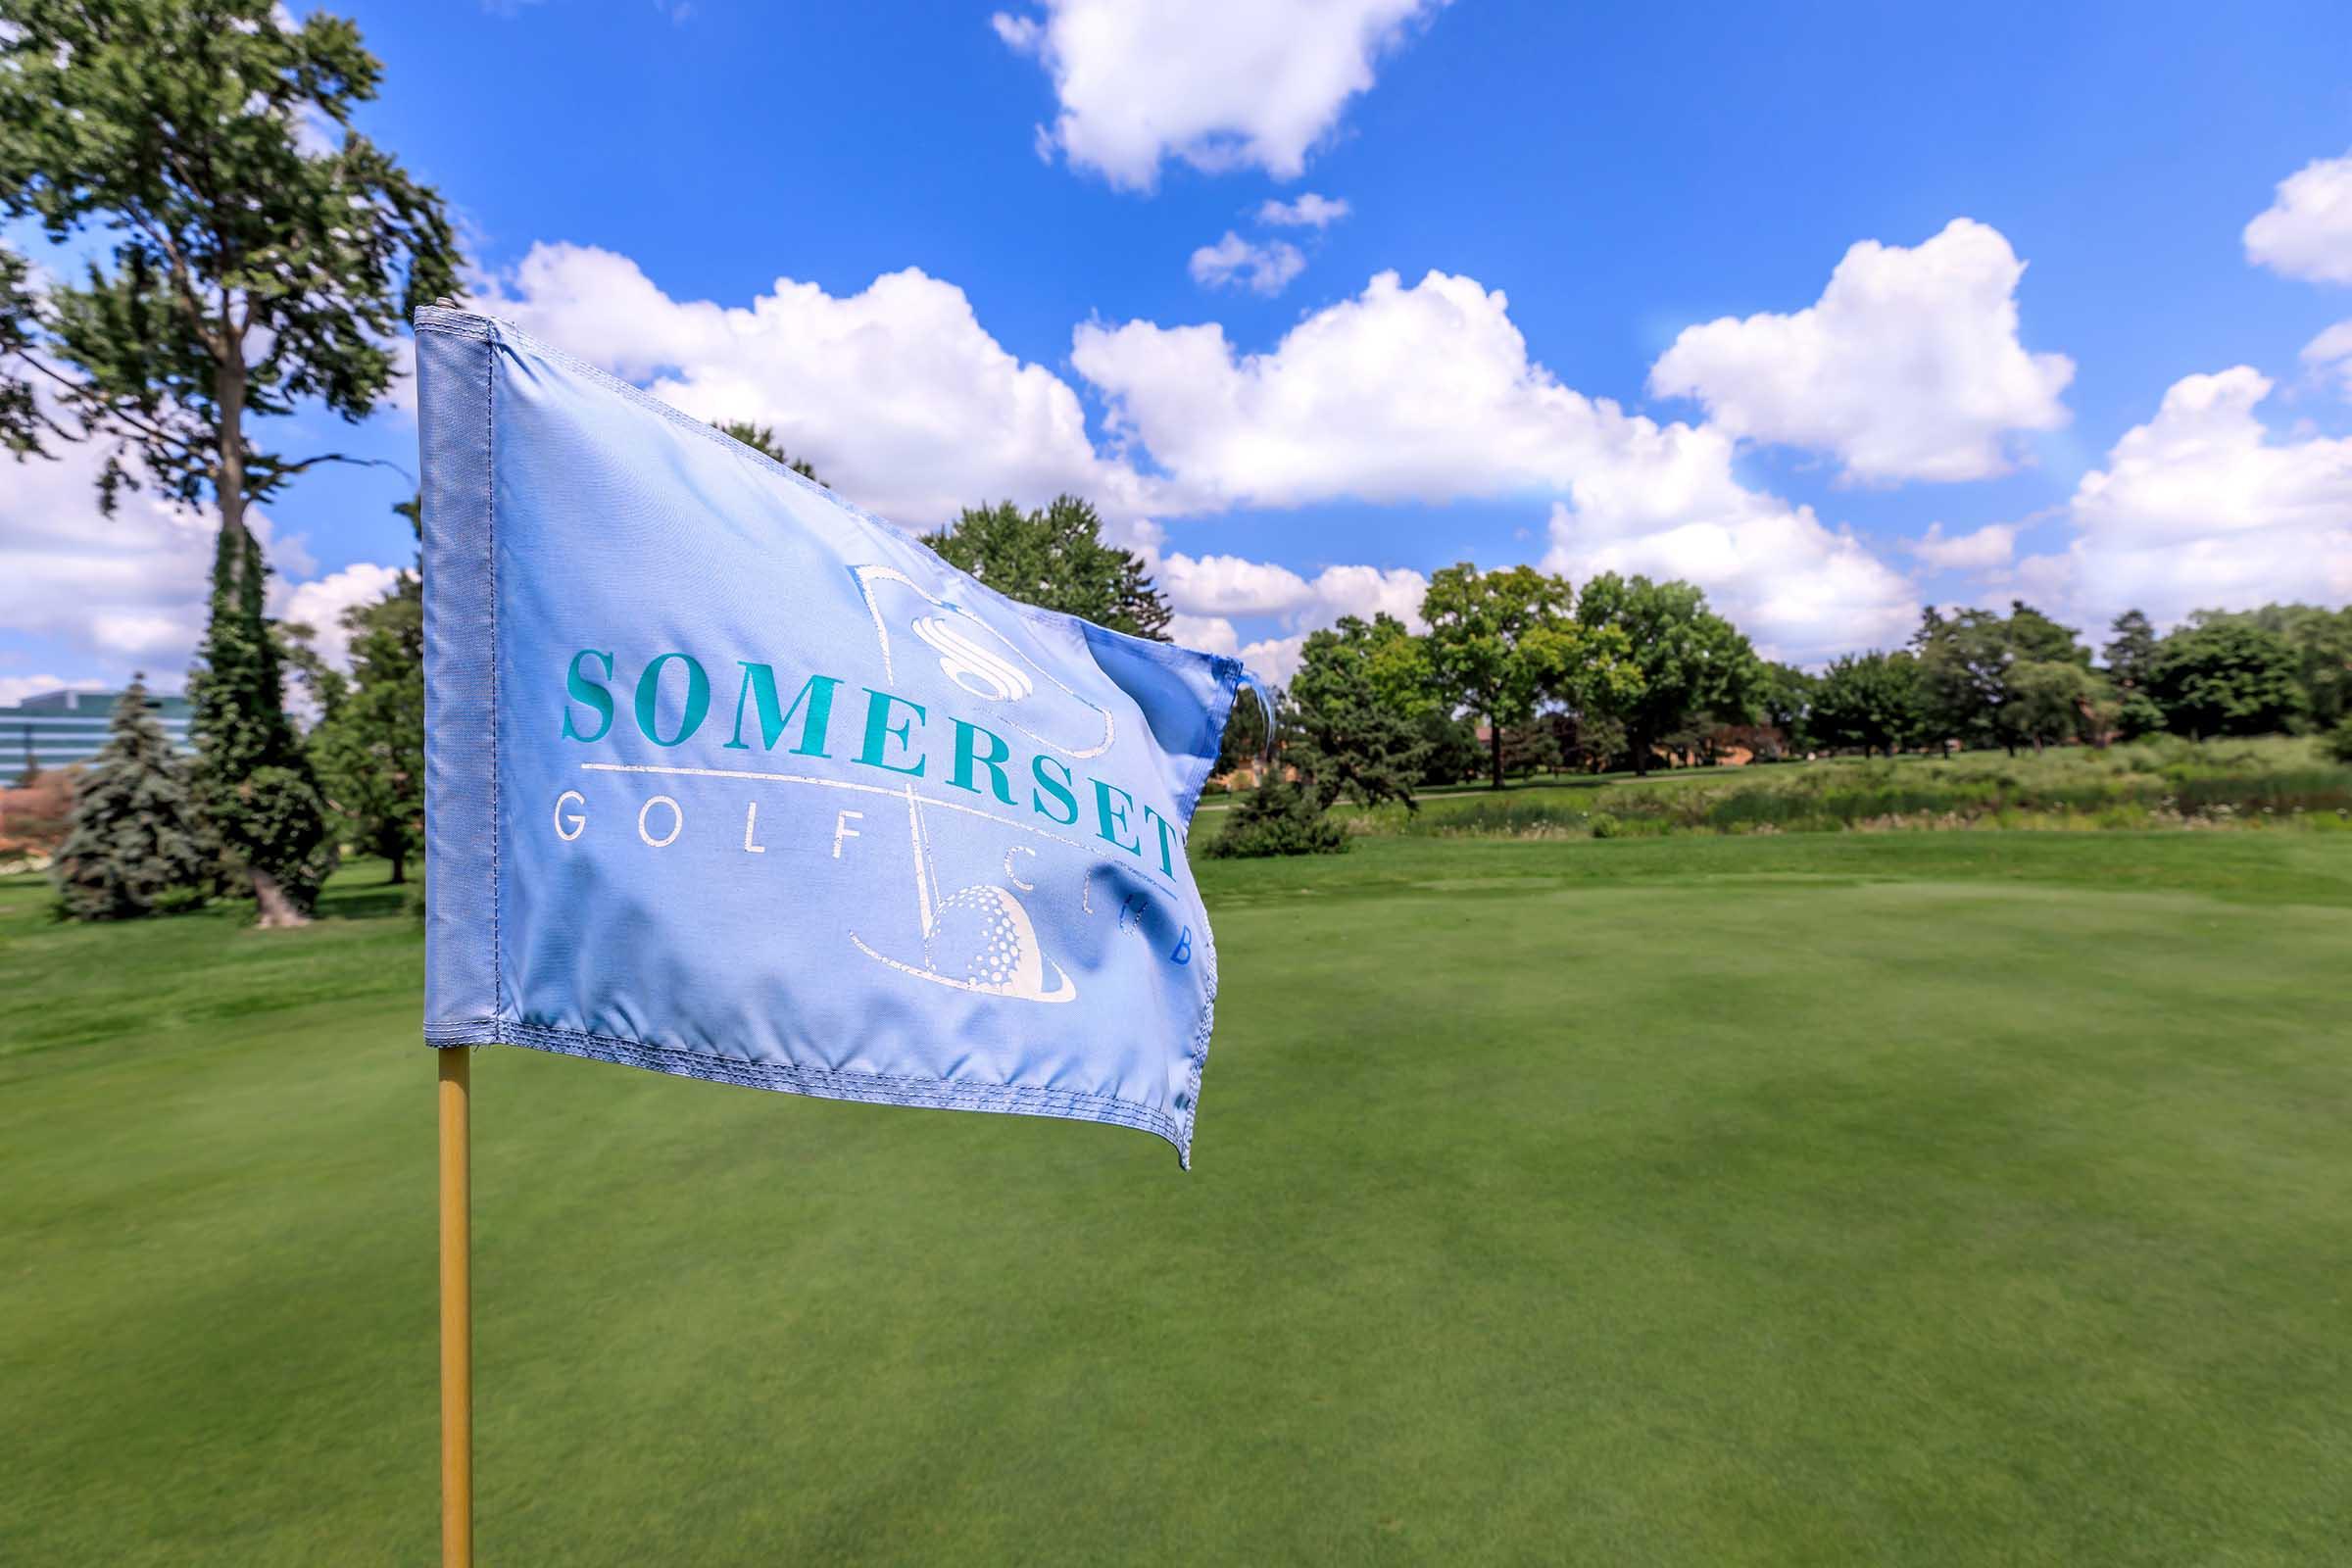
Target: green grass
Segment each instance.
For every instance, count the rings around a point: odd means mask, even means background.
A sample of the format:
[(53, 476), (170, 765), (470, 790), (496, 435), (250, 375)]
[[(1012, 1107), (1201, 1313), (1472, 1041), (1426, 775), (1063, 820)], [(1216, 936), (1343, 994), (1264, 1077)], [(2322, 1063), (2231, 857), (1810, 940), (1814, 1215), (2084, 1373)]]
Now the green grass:
[[(2307, 1564), (2342, 1560), (2351, 1535), (2352, 1039), (2342, 1005), (2352, 932), (2352, 834), (2108, 833), (1681, 838), (1612, 843), (1375, 838), (1324, 860), (1208, 864), (1225, 986), (1193, 1175), (1155, 1140), (1114, 1128), (803, 1102), (512, 1050), (475, 1065), (480, 1558), (487, 1564), (835, 1563)], [(382, 1564), (431, 1560), (435, 1503), (432, 1064), (416, 1040), (419, 941), (368, 871), (339, 882), (317, 928), (265, 936), (209, 914), (111, 930), (47, 925), (36, 885), (0, 888), (0, 1391), (8, 1438), (0, 1562)]]

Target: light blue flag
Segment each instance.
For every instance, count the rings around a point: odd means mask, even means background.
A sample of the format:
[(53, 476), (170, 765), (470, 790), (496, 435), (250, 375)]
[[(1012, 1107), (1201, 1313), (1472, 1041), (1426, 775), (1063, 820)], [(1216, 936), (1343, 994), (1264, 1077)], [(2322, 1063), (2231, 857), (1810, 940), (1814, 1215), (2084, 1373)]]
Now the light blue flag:
[(418, 312), (427, 674), (427, 1043), (440, 1048), (505, 1043), (814, 1097), (1109, 1121), (1161, 1134), (1188, 1162), (1216, 987), (1216, 949), (1185, 856), (1186, 831), (1245, 671), (1237, 662), (1137, 639), (1009, 601), (823, 488), (625, 384), (477, 314)]

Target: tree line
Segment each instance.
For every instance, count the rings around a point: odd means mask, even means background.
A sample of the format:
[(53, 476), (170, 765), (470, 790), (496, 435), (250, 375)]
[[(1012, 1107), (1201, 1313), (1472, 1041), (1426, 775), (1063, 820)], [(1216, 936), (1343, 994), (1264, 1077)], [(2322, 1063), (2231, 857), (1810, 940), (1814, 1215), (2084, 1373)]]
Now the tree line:
[[(1763, 659), (1693, 584), (1602, 572), (1581, 587), (1522, 565), (1486, 572), (1462, 563), (1432, 577), (1418, 635), (1393, 616), (1348, 617), (1304, 639), (1298, 669), (1278, 705), (1283, 769), (1316, 804), (1412, 802), (1416, 789), (1463, 782), (1482, 770), (1492, 787), (1538, 769), (1629, 770), (1641, 776), (1659, 764), (1711, 761), (1736, 745), (1763, 761), (1843, 750), (1864, 755), (2111, 743), (2162, 731), (2196, 738), (2323, 731), (2335, 755), (2352, 760), (2352, 610), (2278, 604), (2244, 612), (2199, 612), (2162, 637), (2138, 610), (2118, 616), (2097, 655), (2072, 629), (2021, 601), (2001, 611), (1928, 607), (1908, 646), (1838, 656), (1817, 673)], [(1266, 744), (1261, 720), (1243, 710), (1229, 733), (1222, 767), (1241, 768)]]
[[(136, 695), (127, 701), (59, 859), (63, 906), (76, 914), (130, 914), (220, 891), (250, 895), (264, 925), (300, 924), (344, 845), (386, 858), (399, 881), (422, 840), (422, 589), (416, 572), (344, 616), (352, 667), (328, 668), (306, 631), (266, 614), (269, 564), (249, 514), (318, 466), (366, 461), (336, 450), (284, 450), (285, 416), (313, 405), (357, 422), (390, 394), (399, 329), (417, 304), (453, 289), (463, 262), (441, 196), (352, 124), (383, 74), (350, 22), (317, 13), (297, 23), (267, 0), (18, 0), (0, 33), (0, 216), (87, 255), (78, 277), (39, 280), (24, 257), (0, 244), (0, 444), (25, 462), (85, 442), (104, 452), (97, 496), (104, 513), (134, 485), (219, 512), (205, 632), (188, 679), (196, 759), (183, 777)], [(1386, 614), (1311, 633), (1278, 710), (1279, 778), (1252, 810), (1320, 840), (1315, 814), (1338, 799), (1405, 801), (1421, 786), (1564, 766), (1633, 768), (1746, 744), (1761, 752), (2095, 742), (2163, 728), (2196, 736), (2343, 725), (2352, 613), (2289, 606), (2197, 617), (2162, 638), (2136, 613), (2118, 620), (2101, 663), (2069, 630), (2028, 607), (1928, 613), (1909, 647), (1839, 658), (1819, 675), (1765, 662), (1692, 584), (1603, 572), (1579, 586), (1525, 565), (1484, 571), (1462, 563), (1434, 575), (1416, 633)], [(1045, 508), (976, 507), (925, 540), (948, 561), (1006, 594), (1145, 637), (1165, 637), (1171, 610), (1134, 554), (1105, 544), (1093, 507), (1065, 495)], [(1269, 740), (1248, 704), (1225, 738), (1229, 765)], [(722, 428), (814, 480), (763, 426)], [(318, 721), (305, 733), (287, 715), (288, 681), (305, 688)]]

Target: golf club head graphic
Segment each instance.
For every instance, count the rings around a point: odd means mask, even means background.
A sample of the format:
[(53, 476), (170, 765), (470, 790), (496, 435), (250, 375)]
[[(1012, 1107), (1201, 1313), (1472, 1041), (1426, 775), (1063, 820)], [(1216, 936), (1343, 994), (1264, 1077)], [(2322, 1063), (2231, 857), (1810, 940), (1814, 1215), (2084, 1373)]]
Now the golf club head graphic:
[[(1054, 753), (1079, 760), (1107, 752), (1114, 732), (1111, 713), (1075, 694), (1006, 635), (968, 609), (928, 592), (894, 567), (869, 565), (854, 568), (873, 623), (887, 677), (895, 691), (920, 704), (986, 705), (990, 719)], [(982, 881), (947, 890), (936, 867), (927, 805), (910, 783), (906, 793), (918, 942), (871, 943), (853, 931), (851, 942), (869, 958), (916, 979), (980, 995), (1037, 1003), (1064, 1003), (1076, 999), (1076, 984), (1044, 951), (1030, 913), (1012, 888)]]
[(1041, 634), (1041, 628), (1010, 608), (991, 607), (990, 613), (1008, 622), (1003, 630), (971, 607), (931, 594), (893, 566), (865, 565), (853, 567), (873, 622), (886, 675), (895, 691), (918, 703), (955, 698), (968, 708), (975, 700), (984, 706), (988, 722), (1009, 728), (1045, 749), (1074, 760), (1102, 756), (1112, 744), (1114, 721), (1108, 710), (1079, 695), (1032, 658), (1023, 644)]

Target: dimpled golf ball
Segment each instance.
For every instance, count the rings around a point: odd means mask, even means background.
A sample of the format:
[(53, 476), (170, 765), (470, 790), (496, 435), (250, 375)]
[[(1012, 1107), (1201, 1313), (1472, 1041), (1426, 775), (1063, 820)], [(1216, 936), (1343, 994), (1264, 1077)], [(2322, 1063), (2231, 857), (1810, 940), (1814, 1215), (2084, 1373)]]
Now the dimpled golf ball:
[(932, 970), (1006, 996), (1037, 998), (1045, 977), (1036, 938), (1025, 909), (1008, 890), (982, 884), (960, 890), (941, 901), (935, 915), (926, 954)]

